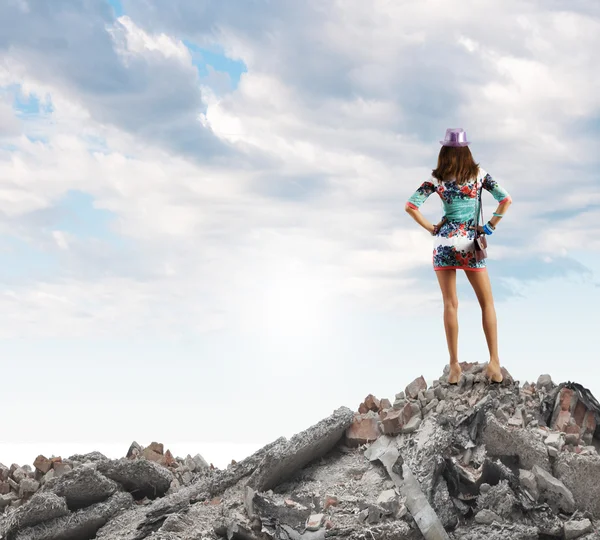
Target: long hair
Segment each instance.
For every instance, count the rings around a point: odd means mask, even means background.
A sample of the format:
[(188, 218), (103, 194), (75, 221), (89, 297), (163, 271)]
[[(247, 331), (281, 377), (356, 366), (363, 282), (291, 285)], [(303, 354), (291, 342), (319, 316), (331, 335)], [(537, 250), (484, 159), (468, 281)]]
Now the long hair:
[(432, 170), (432, 175), (440, 182), (455, 179), (458, 184), (464, 184), (477, 175), (479, 166), (475, 161), (468, 146), (458, 147), (442, 146), (439, 153), (438, 159), (437, 168)]

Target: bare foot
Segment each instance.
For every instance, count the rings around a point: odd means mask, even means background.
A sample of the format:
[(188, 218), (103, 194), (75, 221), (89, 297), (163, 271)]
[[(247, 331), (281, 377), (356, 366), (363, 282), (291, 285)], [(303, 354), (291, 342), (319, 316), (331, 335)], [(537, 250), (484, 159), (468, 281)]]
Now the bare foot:
[(500, 366), (499, 362), (489, 362), (486, 371), (486, 376), (491, 382), (500, 383), (503, 381), (503, 377)]
[(460, 366), (457, 362), (456, 364), (450, 364), (450, 372), (448, 378), (448, 383), (451, 384), (457, 384), (460, 379), (460, 378), (462, 371)]

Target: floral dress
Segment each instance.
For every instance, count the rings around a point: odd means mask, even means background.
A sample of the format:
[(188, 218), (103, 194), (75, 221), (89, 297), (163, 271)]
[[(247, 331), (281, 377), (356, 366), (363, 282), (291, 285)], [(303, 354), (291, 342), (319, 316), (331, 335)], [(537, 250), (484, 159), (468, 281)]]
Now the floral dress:
[(422, 184), (408, 200), (407, 205), (417, 210), (433, 192), (437, 192), (442, 200), (446, 220), (434, 237), (433, 256), (433, 262), (434, 270), (459, 269), (474, 271), (484, 270), (486, 266), (485, 260), (477, 261), (475, 257), (474, 248), (475, 231), (469, 228), (476, 224), (476, 218), (479, 210), (478, 199), (482, 188), (487, 189), (499, 203), (510, 200), (510, 196), (484, 169), (480, 168), (477, 177), (464, 184), (459, 184), (453, 180), (440, 182), (434, 177)]

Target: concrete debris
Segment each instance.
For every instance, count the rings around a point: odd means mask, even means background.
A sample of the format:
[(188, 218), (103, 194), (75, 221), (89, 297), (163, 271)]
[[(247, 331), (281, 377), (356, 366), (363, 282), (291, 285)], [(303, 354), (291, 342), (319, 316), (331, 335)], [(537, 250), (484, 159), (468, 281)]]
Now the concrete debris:
[(588, 519), (579, 520), (567, 521), (564, 525), (564, 530), (565, 540), (571, 540), (582, 537), (584, 535), (592, 531), (592, 522)]
[(112, 460), (98, 452), (62, 457), (38, 455), (32, 465), (0, 465), (0, 540), (75, 540), (93, 538), (100, 540), (215, 540), (219, 538), (251, 540), (323, 540), (334, 537), (351, 540), (419, 539), (510, 540), (600, 538), (600, 440), (599, 435), (600, 405), (587, 389), (574, 382), (555, 384), (549, 375), (541, 375), (536, 382), (520, 384), (503, 368), (504, 382), (491, 386), (485, 376), (486, 363), (460, 363), (463, 374), (458, 385), (448, 385), (448, 369), (429, 386), (422, 376), (414, 380), (392, 400), (369, 394), (354, 412), (344, 408), (289, 440), (279, 438), (247, 458), (220, 471), (199, 456), (174, 457), (164, 444), (154, 441), (145, 447), (134, 441), (122, 459)]
[(98, 464), (97, 470), (106, 477), (118, 483), (136, 499), (153, 499), (163, 496), (169, 488), (173, 479), (173, 475), (170, 471), (151, 461), (143, 460), (136, 460), (132, 461), (125, 458), (122, 459), (105, 461)]
[(331, 416), (323, 420), (314, 426), (295, 436), (289, 441), (271, 450), (252, 474), (247, 484), (257, 491), (264, 491), (275, 487), (289, 478), (296, 472), (312, 461), (328, 453), (340, 440), (353, 420), (354, 414), (349, 408), (343, 407), (334, 412)]

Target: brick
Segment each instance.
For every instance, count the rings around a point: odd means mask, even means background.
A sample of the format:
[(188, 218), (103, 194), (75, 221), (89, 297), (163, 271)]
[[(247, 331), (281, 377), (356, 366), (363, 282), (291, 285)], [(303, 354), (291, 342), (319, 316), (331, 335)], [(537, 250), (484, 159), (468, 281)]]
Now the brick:
[(45, 475), (52, 467), (52, 461), (42, 455), (38, 455), (34, 461), (33, 466), (39, 471)]
[(55, 477), (59, 477), (63, 475), (72, 470), (72, 468), (69, 464), (61, 462), (55, 462), (53, 466), (54, 474)]
[(340, 503), (339, 502), (338, 498), (333, 496), (327, 496), (325, 499), (324, 506), (323, 504), (323, 509), (326, 510), (330, 507), (336, 506)]
[(581, 429), (578, 425), (574, 424), (570, 424), (566, 426), (565, 425), (564, 433), (569, 434), (573, 435), (574, 434), (579, 435), (581, 431)]
[(400, 433), (402, 428), (404, 424), (403, 416), (403, 410), (394, 410), (387, 414), (386, 418), (382, 422), (383, 432), (388, 435), (395, 435)]
[(359, 405), (358, 410), (359, 414), (366, 414), (369, 410), (365, 404), (364, 402)]
[(564, 431), (569, 424), (571, 420), (571, 413), (567, 410), (561, 410), (558, 415), (552, 428), (560, 431)]
[(574, 420), (577, 425), (581, 427), (583, 424), (584, 419), (587, 409), (583, 402), (577, 401), (575, 408), (572, 415)]
[(378, 421), (376, 416), (364, 415), (355, 415), (351, 425), (346, 431), (347, 444), (350, 446), (359, 446), (375, 440), (379, 437), (380, 433), (377, 425)]
[(163, 457), (163, 455), (153, 450), (149, 447), (148, 447), (144, 449), (143, 453), (143, 457), (148, 460), (156, 462), (160, 462)]
[(10, 485), (8, 482), (0, 481), (0, 495), (4, 495), (10, 493), (11, 489)]
[(370, 410), (374, 412), (379, 412), (380, 408), (380, 402), (376, 397), (371, 394), (369, 394), (365, 399), (364, 403), (368, 410)]
[(560, 402), (560, 407), (561, 411), (570, 411), (573, 399), (574, 393), (573, 389), (566, 388), (562, 388), (560, 394), (559, 398)]
[(419, 391), (423, 390), (423, 391), (427, 390), (427, 384), (422, 375), (409, 384), (405, 389), (405, 393), (408, 398), (413, 399), (417, 399)]
[(383, 398), (380, 402), (380, 410), (391, 409), (392, 407), (392, 405), (389, 399), (385, 398)]
[(584, 420), (583, 424), (584, 430), (587, 433), (591, 433), (592, 435), (595, 431), (596, 427), (596, 422), (595, 415), (593, 411), (588, 411)]
[(151, 443), (147, 448), (148, 448), (157, 453), (163, 455), (164, 453), (164, 447), (162, 443), (152, 442)]

